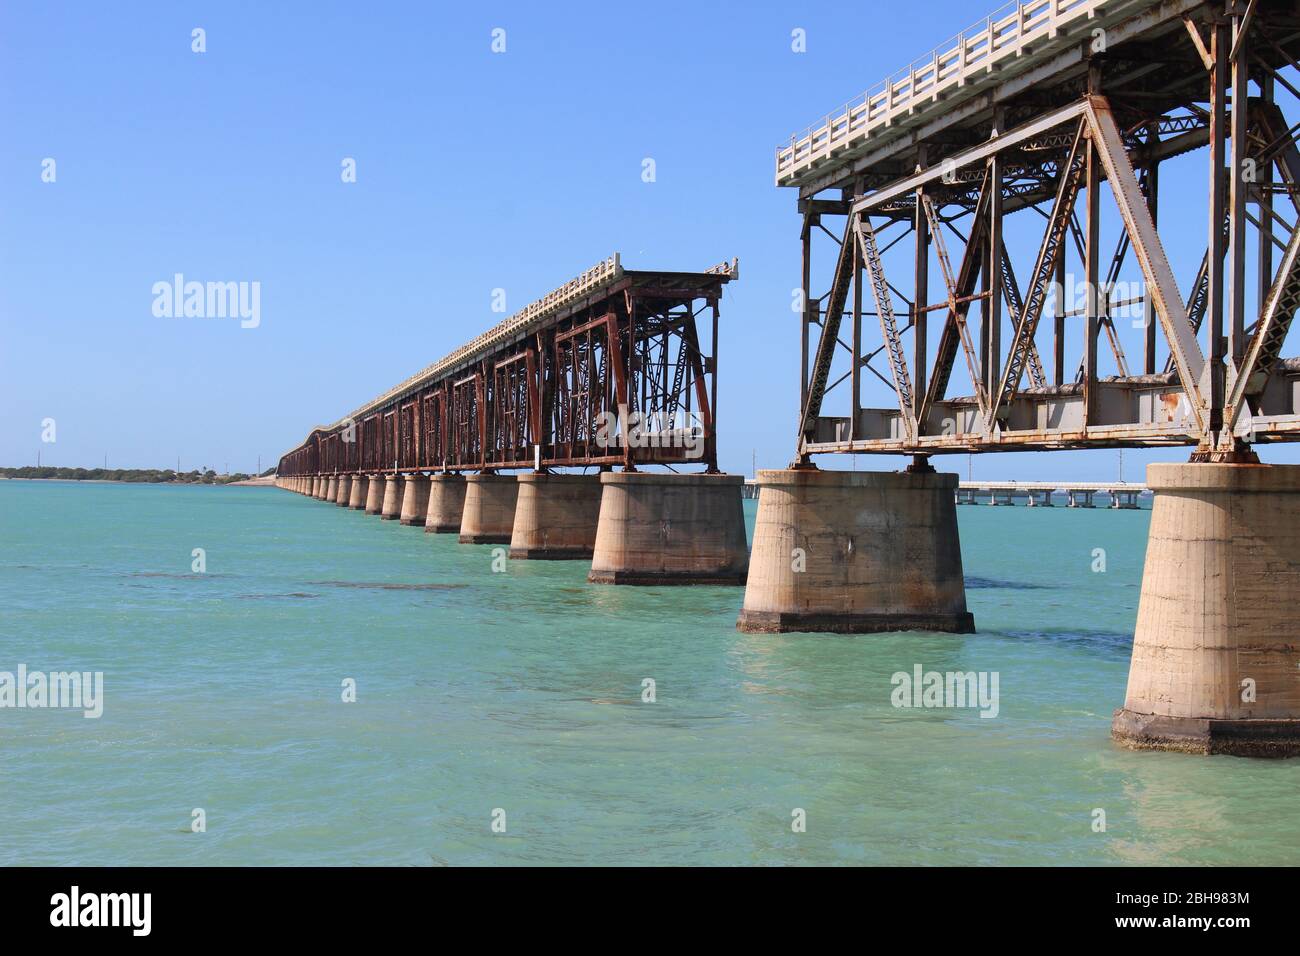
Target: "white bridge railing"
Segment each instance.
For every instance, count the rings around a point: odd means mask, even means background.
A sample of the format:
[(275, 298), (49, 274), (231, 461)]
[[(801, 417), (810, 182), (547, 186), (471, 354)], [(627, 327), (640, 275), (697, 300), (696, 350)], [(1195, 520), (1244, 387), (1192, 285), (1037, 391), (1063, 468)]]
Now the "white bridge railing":
[(1054, 38), (1066, 28), (1126, 6), (1151, 5), (1158, 0), (1030, 0), (1009, 3), (945, 44), (824, 118), (822, 122), (797, 134), (776, 150), (776, 185), (787, 185), (797, 173), (835, 152), (863, 142), (873, 130), (890, 125), (898, 115), (917, 109), (919, 104), (936, 101), (946, 91), (966, 85), (974, 77), (995, 72), (997, 61), (1021, 55), (1025, 44), (1041, 38)]

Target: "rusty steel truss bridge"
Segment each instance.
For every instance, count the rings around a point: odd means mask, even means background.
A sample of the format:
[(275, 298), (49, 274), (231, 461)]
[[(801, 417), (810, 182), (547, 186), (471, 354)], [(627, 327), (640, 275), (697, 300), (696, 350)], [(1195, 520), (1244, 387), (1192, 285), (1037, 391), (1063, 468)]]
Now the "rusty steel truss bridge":
[[(635, 471), (638, 464), (703, 465), (709, 473), (717, 470), (716, 427), (718, 318), (723, 285), (739, 276), (735, 260), (698, 273), (625, 270), (617, 253), (335, 423), (314, 428), (303, 443), (280, 458), (279, 474), (286, 477), (352, 472), (391, 474), (411, 472), (449, 473), (587, 466)], [(702, 343), (700, 324), (710, 333)]]
[[(1300, 105), (1300, 3), (1290, 0), (1034, 0), (1011, 4), (776, 150), (776, 183), (798, 190), (802, 227), (802, 365), (797, 465), (820, 453), (900, 453), (923, 457), (941, 453), (1127, 446), (1194, 446), (1194, 461), (1251, 461), (1253, 444), (1300, 440), (1300, 361), (1283, 358), (1282, 347), (1300, 302), (1300, 127), (1284, 108)], [(1202, 235), (1187, 268), (1176, 273), (1167, 250)], [(864, 385), (886, 396), (884, 408), (864, 405)], [(1072, 303), (1067, 273), (1084, 293)], [(1162, 196), (1162, 170), (1167, 181), (1178, 189)]]

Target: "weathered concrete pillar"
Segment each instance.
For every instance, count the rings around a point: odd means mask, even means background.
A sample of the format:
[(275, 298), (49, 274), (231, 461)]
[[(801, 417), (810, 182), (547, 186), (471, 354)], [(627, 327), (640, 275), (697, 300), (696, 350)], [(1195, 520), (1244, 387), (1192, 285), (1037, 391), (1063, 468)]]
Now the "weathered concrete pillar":
[(367, 475), (353, 475), (348, 503), (349, 508), (353, 510), (364, 510), (368, 490), (369, 480)]
[(367, 494), (364, 511), (369, 515), (379, 515), (382, 511), (384, 495), (386, 488), (386, 478), (382, 475), (372, 475), (368, 477)]
[(430, 486), (428, 476), (419, 474), (405, 476), (399, 522), (403, 525), (423, 527), (426, 522)]
[(749, 562), (741, 498), (743, 475), (673, 474), (641, 472), (601, 473), (602, 493), (598, 526), (589, 580), (593, 583), (645, 585), (743, 585)]
[(425, 528), (426, 533), (459, 533), (461, 527), (466, 491), (466, 480), (463, 475), (442, 473), (431, 476), (428, 504), (426, 513)]
[(973, 616), (967, 611), (954, 493), (959, 481), (954, 474), (821, 471), (808, 469), (759, 471), (761, 489), (749, 578), (737, 627), (744, 632), (814, 632), (863, 633), (914, 630), (966, 633), (974, 631)]
[(519, 485), (515, 475), (487, 474), (472, 474), (467, 476), (464, 504), (458, 541), (463, 544), (509, 544), (511, 540)]
[(393, 474), (386, 479), (380, 513), (382, 520), (395, 520), (400, 518), (402, 497), (402, 476)]
[(331, 475), (327, 480), (322, 498), (323, 501), (331, 502), (335, 499), (337, 492), (337, 475)]
[(337, 506), (343, 507), (347, 507), (351, 490), (351, 483), (352, 479), (350, 475), (341, 475), (338, 480), (337, 492), (334, 501)]
[(518, 497), (508, 555), (513, 559), (589, 559), (593, 556), (602, 491), (599, 474), (586, 475), (525, 473), (518, 476)]
[(1300, 756), (1300, 631), (1296, 627), (1293, 601), (1300, 590), (1300, 465), (1154, 464), (1148, 466), (1147, 483), (1155, 492), (1125, 704), (1115, 712), (1111, 733), (1117, 741), (1132, 748), (1256, 756)]
[(312, 498), (319, 498), (322, 492), (321, 489), (321, 483), (323, 479), (319, 476), (314, 476), (311, 480), (311, 489), (309, 493)]

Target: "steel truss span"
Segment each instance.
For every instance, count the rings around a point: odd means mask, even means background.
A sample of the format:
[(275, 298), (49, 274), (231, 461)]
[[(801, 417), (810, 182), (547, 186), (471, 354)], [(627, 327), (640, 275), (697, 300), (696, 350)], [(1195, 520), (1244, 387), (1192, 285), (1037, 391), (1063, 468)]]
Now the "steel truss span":
[(459, 472), (579, 466), (702, 465), (711, 473), (717, 470), (716, 428), (718, 323), (723, 285), (739, 277), (736, 260), (699, 273), (627, 271), (616, 254), (334, 424), (314, 428), (305, 441), (280, 459), (280, 476), (340, 473)]
[[(1253, 444), (1300, 440), (1300, 360), (1282, 357), (1285, 339), (1300, 302), (1300, 4), (1278, 0), (1128, 0), (1037, 0), (1012, 6), (777, 151), (777, 183), (798, 189), (802, 228), (802, 368), (797, 465), (822, 452), (929, 454), (1092, 447), (1192, 445), (1196, 461), (1251, 461)], [(1174, 267), (1192, 232), (1202, 237), (1193, 259)], [(880, 408), (864, 403), (864, 387), (887, 397)], [(1161, 194), (1162, 169), (1174, 190)]]

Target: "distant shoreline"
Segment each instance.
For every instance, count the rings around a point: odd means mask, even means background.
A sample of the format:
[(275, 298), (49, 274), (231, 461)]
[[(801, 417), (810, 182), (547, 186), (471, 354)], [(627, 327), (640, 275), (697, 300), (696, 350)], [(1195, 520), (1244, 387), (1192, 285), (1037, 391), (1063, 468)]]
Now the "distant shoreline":
[(185, 481), (102, 479), (41, 478), (27, 477), (16, 477), (0, 475), (0, 481), (17, 481), (79, 484), (166, 485), (180, 487), (275, 487), (275, 478), (259, 478), (225, 482), (217, 481)]
[(41, 466), (0, 467), (0, 480), (48, 481), (66, 483), (154, 484), (159, 485), (245, 486), (250, 487), (274, 486), (276, 479), (273, 474), (258, 476), (240, 472), (219, 475), (210, 469), (179, 472), (168, 469), (94, 469)]

